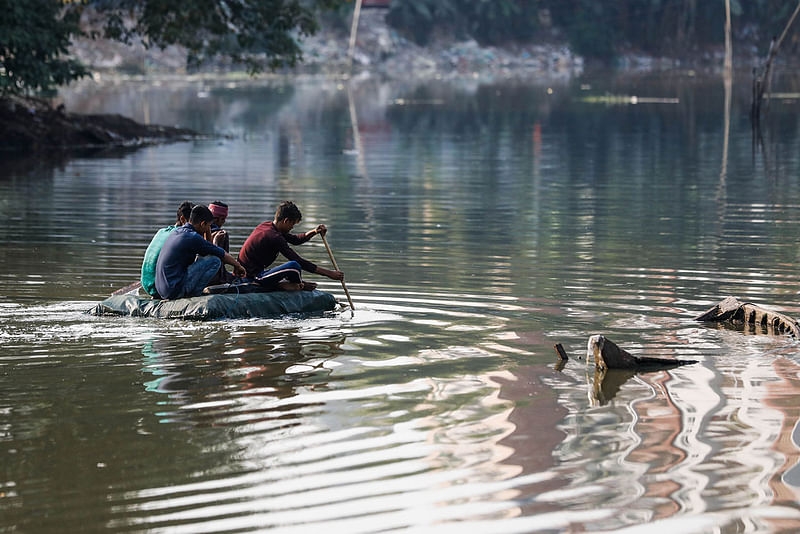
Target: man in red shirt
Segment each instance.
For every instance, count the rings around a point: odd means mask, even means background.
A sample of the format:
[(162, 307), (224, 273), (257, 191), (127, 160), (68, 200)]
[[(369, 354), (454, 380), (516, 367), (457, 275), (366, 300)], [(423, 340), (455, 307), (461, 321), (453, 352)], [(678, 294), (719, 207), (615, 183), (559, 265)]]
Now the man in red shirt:
[[(272, 221), (266, 221), (258, 225), (246, 240), (237, 257), (247, 273), (247, 277), (270, 289), (295, 290), (305, 289), (312, 290), (317, 286), (314, 282), (302, 282), (301, 270), (322, 275), (337, 281), (344, 280), (344, 273), (323, 268), (303, 258), (291, 249), (289, 244), (299, 245), (308, 241), (315, 235), (325, 235), (327, 228), (323, 224), (304, 234), (294, 234), (290, 233), (294, 226), (301, 221), (302, 215), (298, 207), (290, 201), (284, 201), (278, 207)], [(268, 268), (275, 260), (280, 252), (289, 262), (271, 269)]]

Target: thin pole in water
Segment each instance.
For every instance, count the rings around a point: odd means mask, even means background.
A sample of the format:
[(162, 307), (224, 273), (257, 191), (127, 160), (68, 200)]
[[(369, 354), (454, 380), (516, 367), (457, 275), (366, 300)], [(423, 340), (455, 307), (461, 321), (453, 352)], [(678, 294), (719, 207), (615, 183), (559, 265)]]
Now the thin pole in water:
[[(339, 270), (331, 249), (324, 234), (323, 233), (322, 239), (330, 258), (332, 263), (335, 270)], [(354, 306), (351, 298), (347, 288), (345, 284), (344, 280), (341, 280), (341, 284), (349, 303), (351, 310), (351, 317), (354, 313)]]
[(348, 73), (352, 68), (352, 64), (359, 20), (362, 0), (356, 0), (353, 16), (351, 27), (351, 31), (348, 50)]

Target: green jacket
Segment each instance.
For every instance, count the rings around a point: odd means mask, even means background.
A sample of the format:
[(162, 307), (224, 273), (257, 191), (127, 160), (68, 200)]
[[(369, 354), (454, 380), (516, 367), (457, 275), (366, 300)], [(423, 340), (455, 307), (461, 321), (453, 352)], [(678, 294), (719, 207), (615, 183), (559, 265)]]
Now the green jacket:
[(170, 233), (175, 230), (178, 226), (169, 226), (159, 230), (152, 239), (145, 253), (141, 270), (141, 284), (145, 291), (150, 295), (158, 298), (159, 296), (155, 287), (156, 267), (157, 261), (161, 250)]

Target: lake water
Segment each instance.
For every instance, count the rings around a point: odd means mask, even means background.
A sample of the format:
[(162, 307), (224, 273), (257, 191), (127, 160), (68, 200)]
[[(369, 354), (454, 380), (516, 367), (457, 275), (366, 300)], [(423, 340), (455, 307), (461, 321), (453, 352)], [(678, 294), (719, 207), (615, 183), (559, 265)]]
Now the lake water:
[[(360, 80), (111, 82), (68, 89), (62, 97), (72, 111), (119, 112), (138, 120), (228, 134), (224, 137), (131, 150), (28, 157), (0, 154), (0, 206), (5, 224), (0, 269), (0, 532), (344, 532), (797, 532), (800, 528), (800, 344), (792, 339), (696, 323), (692, 318), (730, 294), (799, 317), (800, 125), (797, 100), (775, 100), (760, 143), (754, 140), (749, 118), (749, 80), (737, 79), (727, 126), (723, 82), (677, 74), (661, 78), (588, 79), (532, 84)], [(345, 307), (322, 315), (208, 322), (95, 317), (83, 313), (115, 289), (137, 280), (143, 252), (156, 229), (171, 223), (179, 202), (227, 201), (233, 251), (282, 199), (293, 199), (305, 214), (298, 232), (323, 224), (356, 306), (353, 318)], [(602, 334), (636, 355), (695, 359), (700, 363), (667, 371), (599, 376), (581, 357), (592, 334)], [(322, 243), (317, 238), (297, 251), (321, 265), (331, 266)], [(346, 303), (341, 284), (308, 275)], [(572, 359), (557, 367), (553, 344), (562, 343)]]

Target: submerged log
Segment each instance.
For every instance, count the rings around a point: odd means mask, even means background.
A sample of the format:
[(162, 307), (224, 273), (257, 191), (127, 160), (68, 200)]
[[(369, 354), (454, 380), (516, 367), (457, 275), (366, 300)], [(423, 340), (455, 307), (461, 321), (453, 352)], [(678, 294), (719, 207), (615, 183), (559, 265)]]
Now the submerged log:
[(695, 318), (699, 321), (710, 322), (729, 322), (735, 324), (749, 324), (762, 326), (769, 332), (780, 334), (787, 334), (800, 340), (800, 322), (782, 313), (767, 310), (749, 302), (741, 302), (737, 298), (730, 296)]
[(587, 362), (593, 358), (596, 368), (605, 369), (630, 369), (649, 370), (673, 368), (679, 366), (697, 363), (697, 360), (680, 360), (663, 358), (643, 357), (634, 356), (600, 334), (589, 338), (587, 349)]

